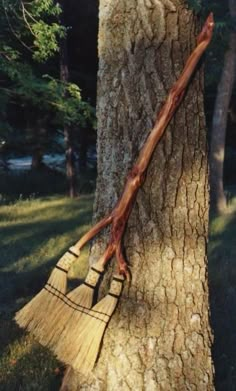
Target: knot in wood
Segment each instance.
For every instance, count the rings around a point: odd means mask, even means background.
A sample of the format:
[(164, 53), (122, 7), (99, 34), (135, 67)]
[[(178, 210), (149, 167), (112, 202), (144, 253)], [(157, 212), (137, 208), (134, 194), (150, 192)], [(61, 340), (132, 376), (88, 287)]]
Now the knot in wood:
[(129, 180), (131, 184), (132, 182), (135, 187), (140, 187), (143, 182), (145, 178), (145, 174), (141, 172), (140, 168), (138, 166), (134, 166), (128, 175), (128, 182)]

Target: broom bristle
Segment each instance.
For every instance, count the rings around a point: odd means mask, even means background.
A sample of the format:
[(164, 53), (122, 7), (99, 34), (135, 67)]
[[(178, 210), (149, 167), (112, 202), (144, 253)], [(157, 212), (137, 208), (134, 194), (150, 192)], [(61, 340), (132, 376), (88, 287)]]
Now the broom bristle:
[(34, 333), (36, 329), (41, 327), (41, 324), (46, 315), (46, 314), (50, 313), (55, 310), (56, 304), (60, 297), (62, 295), (66, 293), (67, 285), (67, 273), (71, 265), (78, 256), (78, 250), (72, 247), (61, 257), (56, 266), (53, 270), (44, 288), (28, 303), (19, 311), (15, 314), (15, 320), (21, 328), (25, 328), (29, 331)]
[(77, 323), (77, 331), (76, 328), (73, 338), (70, 338), (70, 345), (65, 341), (64, 347), (62, 343), (61, 349), (55, 349), (55, 353), (60, 360), (72, 366), (76, 370), (85, 374), (92, 370), (96, 360), (99, 350), (102, 338), (106, 327), (115, 309), (122, 290), (122, 286), (124, 279), (122, 276), (118, 275), (113, 277), (110, 289), (108, 294), (90, 310), (84, 313), (80, 320), (79, 329)]
[(89, 272), (84, 283), (67, 294), (61, 297), (57, 304), (56, 313), (54, 312), (49, 313), (39, 331), (37, 337), (40, 343), (54, 350), (54, 346), (60, 345), (65, 338), (76, 332), (78, 326), (78, 322), (85, 309), (90, 309), (93, 302), (94, 290), (105, 268), (98, 263), (90, 268)]

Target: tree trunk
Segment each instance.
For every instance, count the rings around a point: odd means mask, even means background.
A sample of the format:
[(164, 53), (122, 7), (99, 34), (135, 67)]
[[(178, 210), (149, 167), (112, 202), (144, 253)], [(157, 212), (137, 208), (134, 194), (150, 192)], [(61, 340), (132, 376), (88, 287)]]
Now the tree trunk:
[(33, 144), (32, 155), (31, 165), (31, 169), (38, 170), (42, 169), (43, 165), (44, 167), (43, 160), (44, 148), (45, 140), (43, 140), (47, 137), (45, 125), (45, 122), (43, 118), (42, 118), (35, 120), (34, 118), (34, 124), (28, 128), (31, 134), (31, 139)]
[(88, 143), (88, 128), (80, 128), (80, 137), (79, 156), (79, 168), (80, 172), (85, 172), (85, 171), (87, 167), (87, 161)]
[(32, 155), (31, 169), (38, 170), (42, 168), (43, 166), (43, 153), (41, 148), (39, 147), (38, 147), (33, 150)]
[[(226, 197), (224, 193), (223, 173), (224, 169), (225, 145), (226, 132), (228, 112), (235, 77), (236, 63), (236, 33), (234, 30), (230, 35), (228, 49), (225, 54), (222, 74), (218, 86), (214, 110), (212, 128), (210, 158), (210, 168), (211, 200), (213, 208), (219, 213), (225, 212), (226, 206)], [(229, 5), (230, 13), (232, 18), (236, 18), (236, 0), (229, 0)]]
[[(206, 267), (206, 246), (208, 227), (208, 185), (206, 132), (203, 108), (203, 91), (202, 72), (197, 72), (185, 98), (174, 119), (157, 147), (147, 173), (147, 178), (139, 193), (126, 230), (124, 245), (132, 274), (131, 286), (126, 285), (118, 308), (107, 329), (98, 363), (89, 379), (68, 369), (61, 390), (138, 391), (213, 390), (213, 370), (211, 356), (211, 333), (209, 323), (208, 289)], [(126, 176), (137, 156), (140, 148), (152, 127), (155, 116), (168, 92), (183, 68), (184, 63), (194, 45), (197, 32), (195, 19), (190, 11), (186, 9), (185, 1), (173, 0), (152, 1), (136, 0), (100, 0), (98, 103), (98, 173), (95, 206), (95, 219), (101, 217), (111, 210), (121, 193)], [(91, 261), (96, 260), (108, 237), (104, 235), (92, 246)], [(107, 286), (107, 277), (102, 286), (103, 293)]]
[[(76, 189), (76, 177), (75, 158), (74, 147), (73, 143), (72, 130), (67, 124), (64, 124), (64, 134), (65, 144), (66, 152), (65, 150), (66, 164), (66, 174), (69, 187), (69, 194), (71, 198), (75, 198), (77, 194)], [(63, 83), (67, 83), (69, 80), (68, 56), (67, 47), (67, 38), (65, 37), (60, 40), (60, 79)], [(62, 9), (61, 21), (62, 25), (65, 25), (64, 18), (64, 0), (60, 0), (60, 4)], [(66, 100), (66, 94), (65, 97)]]

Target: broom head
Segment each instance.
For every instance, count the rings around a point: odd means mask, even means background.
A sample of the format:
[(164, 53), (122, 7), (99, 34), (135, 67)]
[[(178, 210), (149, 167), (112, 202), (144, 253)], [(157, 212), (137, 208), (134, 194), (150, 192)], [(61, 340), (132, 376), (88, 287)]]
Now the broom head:
[(89, 311), (85, 311), (80, 319), (79, 326), (77, 323), (77, 329), (75, 329), (75, 333), (71, 339), (70, 345), (65, 344), (63, 348), (59, 351), (56, 349), (55, 351), (59, 359), (67, 364), (72, 366), (74, 369), (82, 373), (86, 374), (92, 370), (99, 352), (100, 346), (104, 333), (106, 327), (117, 305), (119, 297), (121, 295), (124, 277), (120, 275), (115, 275), (112, 280), (111, 286), (108, 294)]
[[(55, 348), (59, 349), (62, 344), (65, 348), (65, 341), (69, 340), (71, 335), (72, 335), (76, 332), (80, 318), (84, 311), (91, 308), (93, 301), (94, 291), (103, 272), (104, 268), (100, 264), (96, 264), (91, 267), (84, 283), (70, 292), (66, 295), (61, 295), (57, 301), (55, 310), (48, 313), (44, 320), (44, 323), (38, 331), (36, 337), (40, 343), (51, 348), (54, 352)], [(70, 346), (70, 342), (66, 343)]]
[(45, 316), (51, 311), (55, 311), (56, 304), (62, 295), (66, 293), (67, 285), (67, 274), (69, 269), (71, 265), (79, 255), (78, 251), (75, 247), (71, 247), (60, 259), (55, 267), (52, 272), (44, 288), (28, 303), (19, 311), (16, 313), (15, 318), (16, 321), (20, 327), (25, 328), (29, 331), (33, 333), (37, 333), (36, 329), (40, 328), (43, 323)]

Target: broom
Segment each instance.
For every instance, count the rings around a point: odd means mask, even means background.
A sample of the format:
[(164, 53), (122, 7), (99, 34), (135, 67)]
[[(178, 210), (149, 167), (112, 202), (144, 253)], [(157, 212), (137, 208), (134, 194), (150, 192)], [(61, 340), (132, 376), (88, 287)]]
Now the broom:
[(44, 288), (28, 303), (16, 314), (15, 319), (20, 327), (26, 328), (30, 331), (32, 331), (36, 325), (40, 323), (45, 314), (52, 309), (55, 304), (57, 300), (57, 296), (52, 293), (58, 292), (58, 296), (66, 293), (67, 285), (67, 274), (69, 267), (72, 263), (79, 255), (79, 250), (72, 246), (65, 254), (61, 257), (56, 266), (53, 270)]
[[(40, 343), (45, 346), (53, 346), (58, 339), (60, 338), (63, 331), (67, 324), (71, 325), (74, 324), (70, 319), (74, 314), (74, 321), (78, 326), (79, 317), (81, 313), (80, 311), (76, 311), (76, 309), (91, 308), (93, 301), (94, 290), (103, 272), (103, 270), (96, 269), (93, 265), (89, 271), (84, 283), (66, 295), (62, 295), (61, 292), (53, 290), (49, 290), (46, 285), (45, 289), (56, 298), (52, 298), (49, 311), (47, 309), (47, 315), (43, 317), (39, 323), (33, 328), (33, 334)], [(53, 309), (53, 301), (55, 306)]]
[[(104, 269), (104, 265), (110, 257), (110, 250), (106, 251), (93, 267), (91, 268), (86, 281), (82, 285), (71, 292), (69, 298), (65, 296), (67, 288), (67, 274), (74, 261), (79, 257), (80, 251), (84, 245), (104, 227), (112, 220), (110, 215), (101, 220), (93, 227), (73, 246), (62, 256), (53, 270), (44, 288), (28, 303), (19, 311), (15, 314), (15, 320), (19, 326), (26, 329), (34, 335), (39, 342), (46, 346), (53, 338), (56, 339), (56, 335), (59, 335), (65, 324), (67, 317), (65, 317), (65, 322), (63, 314), (66, 309), (72, 309), (71, 305), (65, 303), (69, 303), (68, 299), (73, 301), (79, 306), (90, 308), (92, 304), (94, 289), (91, 289), (91, 286), (95, 287)], [(62, 315), (60, 318), (58, 314)], [(56, 318), (58, 322), (55, 323)]]
[[(67, 336), (67, 333), (72, 334), (77, 329), (79, 320), (84, 311), (91, 308), (93, 301), (94, 291), (104, 270), (104, 264), (109, 256), (109, 250), (101, 257), (97, 263), (90, 267), (90, 269), (84, 283), (71, 291), (67, 295), (63, 295), (59, 292), (56, 294), (59, 299), (55, 304), (55, 310), (48, 313), (42, 320), (41, 324), (39, 324), (34, 328), (33, 333), (37, 340), (43, 345), (53, 348), (57, 342), (63, 339), (63, 333)], [(51, 293), (55, 296), (55, 291)]]
[[(65, 342), (62, 336), (60, 345), (59, 343), (54, 351), (58, 359), (72, 366), (76, 370), (82, 373), (87, 374), (93, 367), (96, 361), (105, 329), (117, 305), (122, 290), (124, 279), (122, 275), (117, 274), (113, 276), (109, 292), (106, 296), (102, 299), (90, 310), (83, 312), (81, 317), (79, 327), (77, 327), (76, 333), (72, 336), (67, 334), (67, 339)], [(64, 348), (66, 343), (67, 349)]]
[[(73, 246), (72, 252), (74, 255), (72, 259), (67, 255), (66, 259), (58, 263), (49, 280), (44, 289), (26, 306), (16, 316), (16, 320), (20, 326), (25, 327), (32, 331), (37, 330), (37, 335), (39, 339), (46, 340), (40, 333), (42, 323), (44, 322), (50, 311), (52, 316), (57, 314), (58, 310), (58, 303), (61, 303), (62, 308), (61, 315), (58, 320), (63, 323), (64, 309), (71, 297), (71, 296), (64, 297), (66, 289), (66, 274), (82, 247), (87, 242), (106, 226), (111, 223), (111, 234), (109, 243), (105, 252), (98, 262), (98, 270), (103, 270), (109, 259), (115, 254), (117, 259), (119, 274), (124, 275), (129, 281), (130, 273), (127, 264), (122, 254), (121, 247), (122, 239), (126, 224), (137, 194), (138, 190), (144, 181), (146, 171), (154, 150), (157, 144), (164, 132), (173, 115), (183, 98), (187, 86), (199, 60), (211, 40), (214, 24), (212, 12), (208, 17), (197, 39), (197, 46), (188, 59), (183, 71), (178, 80), (172, 88), (164, 105), (158, 115), (153, 128), (140, 152), (139, 156), (134, 166), (128, 175), (126, 184), (120, 199), (115, 207), (110, 214), (99, 222)], [(66, 346), (66, 338), (64, 341), (64, 348), (60, 344), (62, 339), (57, 340), (60, 333), (55, 334), (47, 343), (52, 345), (55, 352), (60, 356), (63, 362), (63, 350), (71, 350), (71, 354), (66, 361), (71, 364), (70, 357), (75, 364), (76, 360), (73, 350), (78, 351), (74, 343)], [(79, 290), (70, 294), (76, 297), (76, 301), (73, 308), (75, 312), (80, 312), (81, 324), (87, 323), (81, 319), (88, 316), (88, 310), (79, 308), (88, 306), (88, 302), (82, 298)], [(68, 321), (63, 330), (63, 336), (66, 332), (68, 341), (71, 341), (71, 330), (75, 330), (75, 322), (72, 326), (68, 326)], [(44, 334), (51, 331), (52, 324), (47, 323), (43, 330)], [(79, 343), (83, 342), (80, 336)], [(57, 295), (51, 293), (57, 291)], [(84, 349), (81, 344), (81, 351)], [(71, 315), (67, 318), (71, 320)], [(82, 330), (82, 326), (77, 330)], [(86, 301), (85, 305), (82, 304)]]
[[(145, 178), (144, 175), (155, 147), (178, 106), (183, 98), (185, 90), (196, 66), (202, 54), (207, 47), (211, 39), (214, 25), (212, 12), (207, 19), (197, 40), (197, 46), (190, 56), (180, 77), (170, 92), (166, 102), (158, 116), (154, 127), (140, 153), (138, 160), (129, 174), (123, 193), (117, 205), (111, 214), (112, 220), (111, 238), (107, 247), (111, 249), (112, 255), (115, 254), (118, 262), (119, 273), (129, 279), (129, 271), (122, 254), (121, 245), (122, 235), (138, 190)], [(76, 370), (85, 374), (91, 371), (96, 361), (104, 331), (116, 306), (119, 297), (121, 293), (121, 286), (122, 278), (121, 275), (114, 277), (109, 294), (89, 311), (84, 311), (80, 318), (80, 323), (74, 333), (66, 332), (70, 330), (65, 330), (59, 343), (54, 346), (54, 351), (58, 358), (72, 367)]]

